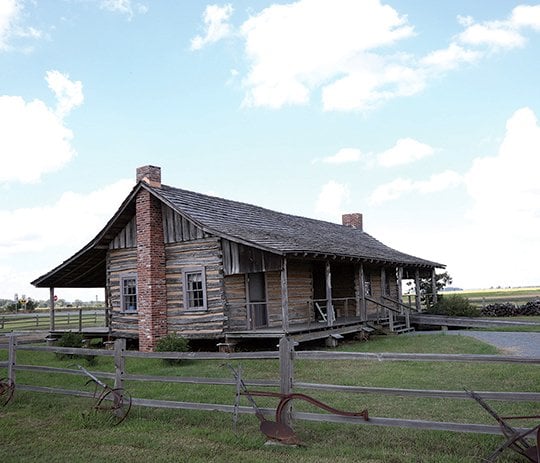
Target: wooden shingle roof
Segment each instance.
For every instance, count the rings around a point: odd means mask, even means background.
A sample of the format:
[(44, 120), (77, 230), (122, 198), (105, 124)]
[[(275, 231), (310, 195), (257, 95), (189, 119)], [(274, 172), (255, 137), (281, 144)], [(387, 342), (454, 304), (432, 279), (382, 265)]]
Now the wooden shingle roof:
[(360, 230), (338, 224), (282, 213), (245, 203), (219, 198), (163, 185), (159, 188), (148, 187), (160, 198), (179, 213), (190, 218), (208, 232), (234, 239), (270, 251), (285, 255), (296, 254), (312, 254), (330, 255), (423, 267), (445, 267), (441, 264), (403, 253), (385, 245), (368, 234)]
[(207, 232), (233, 241), (281, 255), (303, 255), (311, 257), (330, 256), (397, 265), (410, 268), (425, 268), (444, 267), (444, 265), (403, 253), (387, 246), (363, 231), (337, 224), (283, 213), (244, 203), (206, 195), (168, 186), (154, 187), (140, 181), (124, 201), (116, 213), (94, 239), (74, 255), (52, 270), (31, 282), (35, 287), (104, 287), (106, 283), (106, 254), (110, 243), (135, 214), (135, 198), (141, 188), (147, 189), (175, 211)]

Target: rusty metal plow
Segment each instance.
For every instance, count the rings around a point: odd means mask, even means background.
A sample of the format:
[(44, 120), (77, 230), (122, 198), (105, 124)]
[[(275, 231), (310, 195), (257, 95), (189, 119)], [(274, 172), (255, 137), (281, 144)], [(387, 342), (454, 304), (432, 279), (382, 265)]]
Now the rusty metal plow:
[[(472, 391), (466, 390), (467, 394), (483, 407), (499, 424), (502, 432), (507, 439), (484, 461), (491, 463), (495, 461), (505, 449), (511, 449), (524, 457), (529, 461), (535, 463), (540, 463), (540, 424), (521, 432), (515, 429), (507, 423), (508, 420), (533, 419), (540, 419), (540, 415), (530, 416), (500, 416), (476, 393)], [(531, 445), (528, 440), (530, 435), (535, 440), (535, 444)]]
[[(233, 372), (238, 385), (237, 395), (245, 395), (253, 407), (256, 415), (260, 422), (260, 429), (262, 433), (272, 440), (291, 445), (296, 445), (300, 444), (300, 440), (292, 428), (287, 423), (287, 414), (290, 402), (295, 399), (303, 400), (331, 413), (344, 416), (362, 417), (365, 421), (369, 420), (368, 410), (365, 409), (360, 412), (350, 412), (337, 409), (330, 406), (310, 396), (300, 393), (291, 393), (287, 394), (265, 391), (249, 391), (241, 378), (239, 373), (230, 365), (228, 365)], [(275, 422), (266, 419), (254, 400), (253, 396), (279, 398), (280, 400), (276, 409)]]
[(97, 378), (97, 377), (80, 365), (76, 366), (89, 378), (86, 385), (93, 383), (95, 386), (93, 395), (95, 402), (93, 409), (97, 412), (103, 412), (106, 421), (113, 425), (118, 425), (125, 419), (131, 410), (132, 400), (131, 396), (128, 391), (122, 388), (112, 388)]
[(9, 403), (13, 396), (15, 388), (15, 384), (11, 380), (4, 378), (0, 378), (0, 405), (3, 406), (7, 405)]

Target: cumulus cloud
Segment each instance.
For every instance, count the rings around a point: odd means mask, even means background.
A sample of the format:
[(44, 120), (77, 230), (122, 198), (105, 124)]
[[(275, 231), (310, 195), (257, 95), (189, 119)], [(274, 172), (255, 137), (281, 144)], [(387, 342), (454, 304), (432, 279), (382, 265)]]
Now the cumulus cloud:
[(414, 28), (406, 16), (378, 0), (336, 0), (332, 2), (313, 0), (299, 0), (289, 3), (272, 5), (251, 15), (235, 32), (228, 21), (232, 12), (232, 6), (209, 5), (204, 13), (205, 33), (192, 39), (191, 48), (197, 50), (226, 36), (234, 35), (244, 41), (248, 69), (242, 80), (245, 96), (242, 105), (246, 107), (266, 107), (277, 109), (289, 105), (307, 105), (315, 95), (320, 95), (323, 107), (326, 111), (368, 111), (395, 98), (411, 96), (423, 91), (430, 81), (441, 74), (488, 57), (492, 52), (526, 45), (526, 30), (540, 31), (540, 6), (521, 5), (514, 8), (506, 19), (476, 22), (472, 17), (457, 17), (463, 30), (450, 39), (448, 46), (427, 52), (424, 56), (414, 56), (399, 49), (399, 45), (406, 39), (415, 35)]
[[(133, 181), (122, 180), (88, 194), (69, 192), (64, 192), (57, 202), (49, 206), (8, 210), (0, 210), (0, 223), (10, 224), (10, 227), (0, 227), (0, 260), (8, 259), (10, 255), (16, 254), (40, 252), (52, 247), (64, 247), (75, 251), (83, 244), (95, 236), (100, 229), (114, 213), (133, 186)], [(41, 226), (28, 227), (29, 222)], [(73, 226), (77, 227), (77, 233), (73, 232)], [(51, 216), (59, 219), (51, 221)]]
[(339, 222), (344, 205), (344, 203), (349, 199), (349, 189), (347, 185), (331, 180), (322, 187), (317, 199), (315, 208), (318, 216), (324, 219)]
[(24, 38), (37, 39), (42, 37), (42, 32), (34, 27), (24, 27), (20, 26), (21, 14), (23, 7), (22, 1), (18, 0), (2, 0), (0, 3), (0, 51), (11, 50), (10, 39), (14, 37)]
[(336, 164), (341, 164), (359, 161), (361, 158), (362, 154), (359, 149), (351, 148), (342, 148), (335, 154), (331, 156), (323, 158), (323, 163)]
[(84, 100), (81, 81), (71, 81), (68, 75), (63, 74), (56, 70), (46, 72), (46, 80), (50, 89), (53, 91), (57, 99), (57, 105), (56, 112), (59, 117), (62, 118), (68, 114), (72, 109), (82, 104)]
[(505, 136), (496, 156), (477, 158), (465, 177), (467, 190), (474, 203), (470, 213), (471, 218), (487, 224), (495, 222), (500, 224), (502, 215), (506, 224), (513, 224), (535, 235), (540, 228), (540, 183), (537, 176), (540, 171), (540, 129), (535, 113), (529, 108), (522, 108), (515, 112), (507, 121)]
[(2, 166), (0, 173), (0, 183), (18, 182), (23, 183), (32, 183), (38, 181), (43, 174), (57, 170), (73, 158), (75, 151), (71, 144), (73, 132), (65, 126), (63, 118), (75, 107), (81, 104), (83, 99), (81, 82), (71, 82), (68, 77), (56, 71), (48, 71), (46, 79), (57, 98), (57, 106), (54, 110), (46, 106), (44, 102), (37, 100), (27, 102), (19, 96), (0, 96), (0, 159)]
[(198, 50), (209, 44), (214, 43), (228, 36), (232, 33), (232, 27), (228, 22), (233, 12), (233, 8), (231, 4), (227, 4), (222, 7), (214, 4), (215, 5), (208, 5), (205, 10), (203, 16), (204, 26), (205, 32), (204, 36), (198, 35), (191, 40), (191, 50)]
[[(386, 80), (379, 85), (372, 84), (367, 95), (353, 95), (352, 99), (360, 97), (368, 103), (371, 97), (370, 93), (395, 84), (387, 65), (377, 58), (369, 56), (370, 51), (393, 44), (398, 41), (413, 35), (413, 28), (408, 24), (407, 19), (388, 5), (382, 5), (379, 0), (368, 0), (361, 2), (354, 0), (340, 0), (330, 3), (307, 0), (301, 0), (294, 3), (270, 6), (246, 21), (241, 27), (241, 34), (246, 44), (245, 49), (250, 68), (244, 82), (247, 93), (244, 104), (250, 106), (266, 106), (278, 108), (288, 104), (307, 103), (313, 89), (322, 86), (326, 90), (325, 107), (332, 108), (338, 105), (336, 98), (343, 103), (343, 92), (355, 84), (351, 81), (366, 80), (373, 83), (372, 76), (386, 75)], [(334, 87), (326, 88), (329, 81)]]
[(390, 167), (412, 163), (426, 157), (433, 155), (434, 149), (428, 145), (411, 138), (405, 138), (403, 139), (399, 139), (393, 147), (377, 155), (378, 163), (384, 167)]
[(369, 200), (371, 204), (378, 205), (388, 201), (397, 199), (405, 194), (412, 193), (426, 194), (443, 191), (447, 189), (459, 186), (463, 181), (462, 175), (448, 169), (447, 171), (433, 175), (427, 180), (414, 181), (410, 179), (405, 179), (399, 178), (391, 182), (381, 185), (374, 190), (370, 196)]

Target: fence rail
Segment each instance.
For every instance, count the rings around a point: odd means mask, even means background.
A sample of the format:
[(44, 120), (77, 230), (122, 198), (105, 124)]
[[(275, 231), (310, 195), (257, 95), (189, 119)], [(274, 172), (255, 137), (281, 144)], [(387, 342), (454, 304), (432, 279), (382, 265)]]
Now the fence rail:
[[(125, 350), (125, 340), (115, 340), (114, 350), (106, 350), (17, 345), (17, 336), (9, 336), (8, 362), (0, 362), (0, 368), (6, 368), (8, 379), (16, 385), (16, 390), (87, 397), (89, 392), (16, 383), (16, 372), (23, 371), (77, 375), (84, 375), (80, 370), (39, 365), (18, 365), (17, 360), (17, 351), (42, 351), (68, 354), (110, 356), (114, 357), (115, 372), (92, 372), (95, 376), (114, 380), (114, 387), (124, 387), (124, 381), (130, 381), (199, 384), (237, 387), (237, 380), (229, 378), (174, 377), (133, 374), (126, 372), (125, 358), (212, 360), (245, 360), (249, 359), (268, 360), (280, 360), (280, 376), (278, 380), (242, 379), (249, 386), (278, 388), (282, 394), (289, 394), (295, 389), (304, 389), (361, 394), (370, 393), (396, 396), (450, 399), (471, 399), (464, 391), (432, 390), (350, 386), (301, 382), (294, 379), (294, 362), (300, 360), (333, 361), (337, 360), (358, 361), (444, 361), (521, 363), (540, 366), (540, 357), (530, 358), (490, 355), (390, 353), (373, 354), (365, 353), (314, 351), (295, 351), (293, 341), (286, 337), (280, 340), (279, 351), (224, 353), (211, 352), (169, 353), (147, 353)], [(373, 417), (366, 421), (361, 418), (327, 414), (293, 411), (290, 416), (292, 420), (299, 420), (384, 426), (396, 426), (417, 429), (492, 434), (501, 434), (500, 427), (482, 424), (432, 421), (410, 419)], [(253, 407), (224, 404), (133, 398), (133, 405), (149, 407), (254, 414)], [(484, 391), (478, 393), (487, 399), (494, 400), (540, 402), (540, 393), (532, 392)], [(270, 416), (276, 409), (262, 409), (264, 414)]]

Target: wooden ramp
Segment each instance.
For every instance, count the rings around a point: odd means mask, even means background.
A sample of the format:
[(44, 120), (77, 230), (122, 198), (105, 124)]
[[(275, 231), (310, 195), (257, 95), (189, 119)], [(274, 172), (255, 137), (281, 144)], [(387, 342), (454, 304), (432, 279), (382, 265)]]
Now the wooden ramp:
[(438, 315), (411, 313), (410, 318), (411, 324), (436, 326), (482, 328), (503, 327), (536, 327), (540, 328), (540, 323), (536, 322), (531, 322), (519, 320), (501, 320), (494, 318), (466, 317), (454, 317)]

